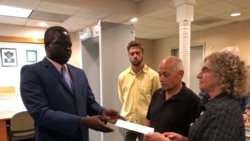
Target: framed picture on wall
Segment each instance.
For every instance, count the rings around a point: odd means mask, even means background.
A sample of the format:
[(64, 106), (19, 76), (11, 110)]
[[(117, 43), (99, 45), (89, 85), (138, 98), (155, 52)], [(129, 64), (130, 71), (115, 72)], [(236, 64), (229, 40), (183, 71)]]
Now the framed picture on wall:
[(35, 50), (26, 50), (26, 56), (27, 62), (37, 62), (37, 51)]
[(12, 48), (1, 48), (1, 58), (2, 66), (5, 67), (12, 67), (17, 66), (17, 58), (16, 49)]

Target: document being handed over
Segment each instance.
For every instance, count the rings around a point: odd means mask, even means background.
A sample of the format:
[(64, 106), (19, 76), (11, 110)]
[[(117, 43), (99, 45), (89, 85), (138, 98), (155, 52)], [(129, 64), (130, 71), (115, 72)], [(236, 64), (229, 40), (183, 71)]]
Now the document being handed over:
[(119, 127), (134, 131), (144, 134), (146, 134), (150, 132), (154, 132), (154, 128), (149, 127), (133, 123), (127, 121), (121, 120), (118, 119), (115, 125)]

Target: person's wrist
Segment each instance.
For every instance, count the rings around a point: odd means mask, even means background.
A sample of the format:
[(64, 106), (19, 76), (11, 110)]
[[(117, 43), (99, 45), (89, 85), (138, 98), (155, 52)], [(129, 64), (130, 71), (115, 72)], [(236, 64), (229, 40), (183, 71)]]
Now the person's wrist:
[(100, 115), (103, 116), (105, 115), (105, 109), (106, 111), (105, 107), (101, 112)]
[(87, 123), (88, 117), (81, 117), (80, 121), (80, 125), (83, 126), (87, 127)]

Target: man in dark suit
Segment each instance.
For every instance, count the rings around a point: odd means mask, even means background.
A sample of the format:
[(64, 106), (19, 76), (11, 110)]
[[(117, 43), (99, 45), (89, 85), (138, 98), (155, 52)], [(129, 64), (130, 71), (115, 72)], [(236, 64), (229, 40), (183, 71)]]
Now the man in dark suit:
[[(20, 84), (21, 96), (25, 106), (35, 122), (35, 141), (89, 141), (88, 128), (104, 132), (111, 132), (114, 130), (104, 124), (107, 122), (115, 123), (118, 118), (122, 118), (116, 110), (103, 108), (100, 104), (96, 102), (84, 71), (67, 63), (71, 56), (72, 51), (71, 48), (72, 45), (71, 38), (68, 32), (65, 28), (59, 26), (55, 26), (47, 29), (44, 36), (44, 40), (46, 53), (46, 57), (41, 61), (35, 64), (23, 66), (21, 70), (21, 82)], [(69, 83), (67, 84), (60, 70), (64, 67)]]

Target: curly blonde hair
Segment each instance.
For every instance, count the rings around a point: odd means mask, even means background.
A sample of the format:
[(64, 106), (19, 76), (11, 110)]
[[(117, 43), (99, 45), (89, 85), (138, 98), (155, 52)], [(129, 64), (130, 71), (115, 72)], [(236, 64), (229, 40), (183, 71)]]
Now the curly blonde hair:
[(246, 65), (244, 61), (240, 59), (240, 57), (230, 52), (214, 52), (205, 58), (204, 63), (207, 59), (211, 62), (214, 72), (218, 78), (219, 82), (218, 83), (222, 90), (224, 92), (236, 98), (239, 98), (246, 95), (247, 85), (247, 77), (248, 77), (247, 73), (247, 69)]

